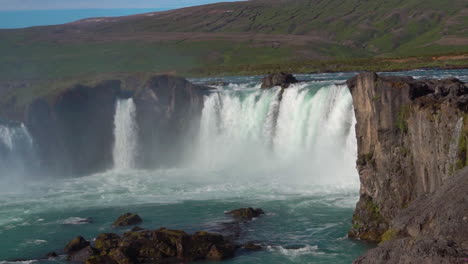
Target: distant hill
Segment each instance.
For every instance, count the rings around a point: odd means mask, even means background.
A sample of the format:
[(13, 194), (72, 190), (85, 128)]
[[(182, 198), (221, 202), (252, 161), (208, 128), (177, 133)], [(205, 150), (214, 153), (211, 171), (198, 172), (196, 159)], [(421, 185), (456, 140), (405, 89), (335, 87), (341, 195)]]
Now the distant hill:
[(174, 72), (185, 75), (234, 74), (261, 73), (280, 69), (305, 72), (324, 70), (357, 70), (369, 68), (387, 70), (409, 67), (436, 66), (462, 67), (468, 65), (468, 0), (441, 1), (437, 0), (252, 0), (241, 2), (222, 3), (122, 17), (86, 19), (63, 25), (11, 30), (0, 30), (0, 81), (23, 79), (47, 79), (117, 72)]

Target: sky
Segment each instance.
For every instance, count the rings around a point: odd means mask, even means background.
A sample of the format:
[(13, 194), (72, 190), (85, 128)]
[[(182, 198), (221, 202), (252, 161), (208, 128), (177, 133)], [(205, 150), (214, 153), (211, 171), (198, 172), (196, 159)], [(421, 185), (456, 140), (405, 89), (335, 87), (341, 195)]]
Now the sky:
[[(59, 24), (71, 22), (81, 19), (93, 17), (125, 16), (128, 15), (173, 9), (184, 7), (200, 5), (221, 2), (220, 0), (0, 0), (0, 29), (9, 29)], [(233, 2), (239, 0), (225, 0), (222, 2)]]
[[(0, 0), (0, 11), (31, 10), (78, 9), (102, 9), (130, 8), (134, 9), (139, 8), (172, 9), (176, 8), (220, 2), (219, 0)], [(223, 0), (223, 2), (232, 2), (237, 0)]]

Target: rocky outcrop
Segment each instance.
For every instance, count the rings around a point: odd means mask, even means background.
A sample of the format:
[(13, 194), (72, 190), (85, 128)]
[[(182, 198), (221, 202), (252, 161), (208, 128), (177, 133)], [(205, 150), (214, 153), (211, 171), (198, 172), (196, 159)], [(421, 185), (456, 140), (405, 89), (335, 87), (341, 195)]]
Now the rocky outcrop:
[(181, 159), (180, 155), (184, 146), (189, 146), (195, 142), (195, 137), (197, 134), (199, 121), (203, 105), (203, 96), (213, 90), (213, 88), (193, 84), (182, 78), (165, 75), (160, 75), (152, 78), (139, 90), (135, 93), (134, 98), (137, 110), (137, 117), (139, 129), (139, 134), (140, 146), (138, 159), (141, 166), (146, 167), (171, 166), (173, 162)]
[(78, 252), (83, 249), (89, 246), (90, 244), (90, 243), (80, 236), (78, 236), (72, 240), (65, 246), (64, 251), (71, 257)]
[(256, 217), (258, 217), (266, 213), (262, 210), (263, 209), (250, 207), (248, 208), (242, 208), (233, 210), (226, 213), (227, 214), (232, 216), (235, 218), (243, 220), (251, 220)]
[(163, 228), (155, 230), (132, 231), (125, 233), (121, 236), (110, 233), (99, 235), (96, 239), (94, 247), (84, 247), (77, 252), (72, 252), (67, 259), (75, 261), (90, 263), (165, 263), (177, 261), (188, 262), (198, 260), (220, 260), (233, 257), (236, 246), (227, 241), (222, 235), (202, 231), (194, 234), (190, 235), (180, 230), (172, 230)]
[(115, 102), (121, 95), (121, 81), (115, 80), (113, 81), (105, 81), (93, 86), (76, 85), (62, 91), (36, 99), (27, 107), (25, 115), (25, 123), (35, 142), (37, 153), (40, 158), (43, 169), (50, 174), (86, 174), (107, 169), (112, 165), (113, 127), (113, 118), (115, 110)]
[(282, 88), (288, 88), (290, 85), (298, 82), (297, 80), (292, 74), (288, 73), (280, 72), (282, 73), (274, 73), (267, 76), (263, 78), (261, 87), (262, 89), (271, 88), (276, 86), (280, 86)]
[(114, 222), (112, 226), (115, 227), (121, 227), (125, 226), (136, 225), (142, 223), (143, 220), (142, 219), (139, 215), (131, 213), (127, 213), (123, 215), (122, 215)]
[[(447, 263), (462, 256), (463, 239), (454, 239), (453, 230), (466, 229), (466, 223), (462, 221), (462, 213), (456, 214), (457, 211), (466, 212), (466, 205), (461, 204), (468, 199), (466, 190), (462, 189), (457, 190), (459, 197), (452, 197), (446, 192), (453, 192), (449, 186), (466, 185), (467, 173), (456, 173), (467, 164), (468, 115), (468, 86), (457, 79), (433, 80), (416, 80), (410, 77), (379, 76), (374, 73), (363, 73), (347, 82), (353, 98), (357, 123), (356, 128), (358, 147), (358, 155), (357, 166), (361, 180), (360, 197), (353, 218), (353, 226), (349, 233), (349, 237), (378, 242), (389, 240), (357, 261), (357, 263), (441, 263), (438, 258), (444, 258)], [(402, 250), (406, 247), (410, 248), (406, 255)], [(379, 261), (373, 260), (377, 255), (381, 256)]]

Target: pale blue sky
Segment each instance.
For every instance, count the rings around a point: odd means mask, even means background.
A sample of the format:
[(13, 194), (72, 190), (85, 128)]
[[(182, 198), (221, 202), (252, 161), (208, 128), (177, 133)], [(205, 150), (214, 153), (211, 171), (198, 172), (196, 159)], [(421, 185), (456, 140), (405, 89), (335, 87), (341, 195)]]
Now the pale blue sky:
[(232, 2), (237, 0), (226, 0), (222, 1), (216, 0), (0, 0), (0, 10), (40, 10), (63, 9), (77, 9), (116, 8), (146, 8), (169, 9), (190, 6), (221, 2)]

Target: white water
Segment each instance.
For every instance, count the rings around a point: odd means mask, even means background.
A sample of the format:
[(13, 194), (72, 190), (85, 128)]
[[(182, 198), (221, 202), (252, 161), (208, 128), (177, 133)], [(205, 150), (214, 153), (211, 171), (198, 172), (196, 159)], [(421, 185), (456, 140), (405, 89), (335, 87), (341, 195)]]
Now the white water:
[(4, 180), (1, 184), (5, 187), (10, 186), (12, 182), (16, 182), (21, 177), (27, 176), (28, 172), (33, 170), (36, 164), (35, 153), (33, 145), (33, 140), (25, 126), (23, 124), (19, 125), (6, 125), (0, 124), (0, 178)]
[(25, 146), (28, 148), (32, 147), (33, 142), (32, 138), (23, 123), (19, 126), (14, 126), (0, 125), (0, 145), (7, 147), (10, 151), (14, 151), (15, 149), (20, 148)]
[(297, 84), (285, 90), (281, 103), (278, 99), (279, 89), (242, 91), (229, 89), (214, 93), (206, 97), (200, 127), (199, 143), (194, 155), (195, 166), (205, 168), (222, 170), (231, 168), (238, 170), (238, 177), (258, 171), (258, 178), (262, 175), (274, 181), (303, 184), (358, 187), (358, 179), (355, 167), (356, 155), (355, 122), (351, 96), (346, 86), (338, 85)]
[(136, 108), (133, 99), (129, 98), (130, 99), (122, 99), (117, 101), (114, 119), (114, 147), (113, 152), (114, 170), (126, 170), (135, 168), (135, 159), (138, 149), (138, 139), (136, 117)]

